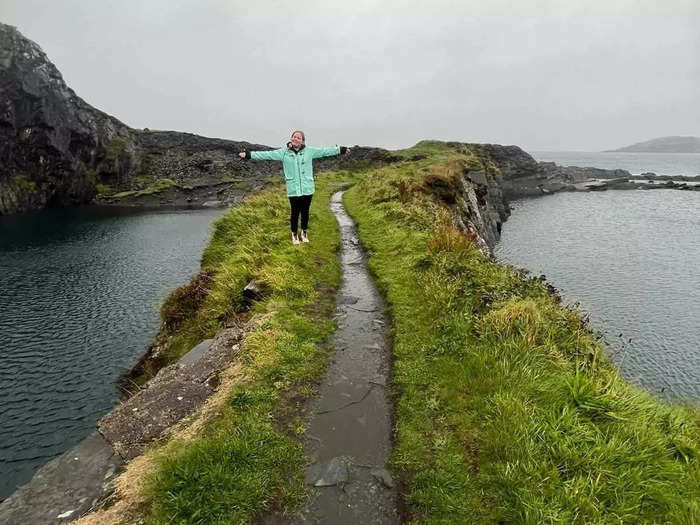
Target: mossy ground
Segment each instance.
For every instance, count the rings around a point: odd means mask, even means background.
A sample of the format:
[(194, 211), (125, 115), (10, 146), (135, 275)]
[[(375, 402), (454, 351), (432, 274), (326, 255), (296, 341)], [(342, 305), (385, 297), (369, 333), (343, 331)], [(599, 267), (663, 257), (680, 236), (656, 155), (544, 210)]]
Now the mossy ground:
[(358, 224), (360, 237), (369, 254), (369, 265), (387, 299), (394, 321), (394, 393), (396, 404), (396, 443), (391, 466), (405, 479), (407, 510), (415, 523), (700, 523), (700, 419), (698, 409), (667, 406), (624, 381), (609, 363), (600, 345), (577, 311), (561, 306), (541, 282), (488, 259), (452, 225), (451, 216), (429, 184), (430, 177), (448, 177), (455, 159), (473, 163), (473, 152), (427, 141), (401, 154), (417, 161), (368, 172), (345, 196), (346, 207)]
[(13, 175), (11, 179), (11, 183), (16, 189), (18, 191), (23, 194), (31, 194), (37, 192), (37, 185), (35, 181), (30, 180), (28, 176), (20, 174), (21, 175)]
[[(110, 195), (103, 195), (98, 187), (99, 196), (111, 199), (121, 199), (129, 197), (138, 197), (148, 195), (150, 195), (161, 192), (169, 188), (177, 186), (176, 182), (170, 179), (158, 179), (149, 186), (141, 190), (135, 190), (125, 191)], [(108, 189), (108, 186), (102, 186), (102, 190)]]

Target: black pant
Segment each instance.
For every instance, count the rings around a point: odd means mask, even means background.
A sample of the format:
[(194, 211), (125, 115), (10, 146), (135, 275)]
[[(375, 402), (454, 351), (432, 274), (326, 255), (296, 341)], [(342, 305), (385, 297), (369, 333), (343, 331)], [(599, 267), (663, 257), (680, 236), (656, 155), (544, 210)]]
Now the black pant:
[(309, 210), (312, 198), (312, 195), (301, 195), (303, 196), (289, 197), (291, 207), (290, 224), (291, 230), (293, 233), (297, 233), (299, 216), (301, 213), (301, 230), (308, 230)]

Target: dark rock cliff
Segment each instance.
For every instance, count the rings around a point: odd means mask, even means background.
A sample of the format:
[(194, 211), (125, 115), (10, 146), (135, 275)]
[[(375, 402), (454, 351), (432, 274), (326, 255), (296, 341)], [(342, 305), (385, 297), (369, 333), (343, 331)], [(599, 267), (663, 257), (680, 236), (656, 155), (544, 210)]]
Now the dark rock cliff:
[(528, 186), (528, 182), (521, 181), (537, 180), (541, 173), (539, 164), (528, 154), (517, 146), (506, 146), (494, 144), (480, 144), (449, 142), (447, 146), (470, 154), (469, 160), (455, 167), (454, 179), (456, 184), (443, 199), (452, 209), (454, 218), (459, 228), (476, 240), (486, 252), (490, 252), (500, 238), (502, 226), (510, 214), (509, 199), (522, 195), (517, 190), (521, 184)]
[(519, 175), (521, 170), (528, 168), (527, 156), (519, 147), (487, 144), (465, 144), (466, 148), (475, 153), (479, 161), (475, 163), (467, 163), (462, 167), (458, 179), (458, 190), (456, 194), (454, 211), (457, 222), (461, 229), (473, 235), (486, 251), (490, 252), (500, 237), (502, 225), (511, 213), (507, 199), (503, 192), (503, 181), (510, 177)]
[[(671, 181), (664, 177), (649, 173), (633, 177), (628, 171), (619, 169), (611, 170), (587, 167), (560, 166), (551, 162), (538, 162), (519, 147), (493, 144), (466, 144), (453, 142), (446, 145), (459, 150), (465, 148), (475, 155), (476, 162), (468, 162), (457, 168), (458, 187), (449, 188), (450, 195), (443, 199), (451, 205), (456, 222), (462, 230), (475, 237), (486, 251), (492, 250), (499, 238), (502, 226), (510, 214), (509, 201), (519, 198), (541, 196), (564, 191), (599, 191), (609, 189), (666, 189), (670, 188), (700, 192), (700, 185), (684, 184), (682, 180), (698, 181), (690, 177), (674, 177), (682, 181)], [(663, 184), (631, 182), (635, 179), (655, 179)]]
[(262, 186), (266, 178), (279, 174), (279, 166), (268, 163), (244, 163), (235, 155), (244, 148), (269, 149), (261, 145), (198, 136), (193, 134), (168, 131), (135, 130), (111, 116), (92, 107), (67, 86), (58, 70), (38, 45), (26, 38), (14, 27), (0, 23), (0, 215), (20, 212), (54, 206), (59, 207), (94, 202), (136, 205), (154, 205), (173, 204), (190, 205), (234, 202), (245, 194)]
[(130, 168), (125, 158), (109, 157), (109, 145), (115, 139), (120, 139), (129, 148), (129, 130), (123, 123), (91, 107), (66, 86), (60, 73), (36, 44), (22, 36), (14, 27), (0, 24), (0, 213), (8, 213), (54, 205), (74, 204), (90, 201), (96, 193), (96, 170), (113, 173), (127, 173)]

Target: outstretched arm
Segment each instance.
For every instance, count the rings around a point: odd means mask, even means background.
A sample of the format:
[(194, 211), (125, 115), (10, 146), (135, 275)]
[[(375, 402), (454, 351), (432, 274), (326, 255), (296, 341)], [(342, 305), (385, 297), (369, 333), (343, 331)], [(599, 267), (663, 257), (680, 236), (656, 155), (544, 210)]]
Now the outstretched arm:
[(238, 154), (240, 158), (255, 160), (272, 160), (281, 161), (283, 157), (285, 152), (285, 148), (281, 148), (276, 150), (262, 151), (250, 151), (246, 150)]
[(311, 147), (307, 148), (311, 151), (312, 158), (318, 158), (338, 155), (341, 154), (345, 154), (349, 152), (349, 148), (342, 146), (336, 146), (338, 145), (332, 147), (318, 148)]

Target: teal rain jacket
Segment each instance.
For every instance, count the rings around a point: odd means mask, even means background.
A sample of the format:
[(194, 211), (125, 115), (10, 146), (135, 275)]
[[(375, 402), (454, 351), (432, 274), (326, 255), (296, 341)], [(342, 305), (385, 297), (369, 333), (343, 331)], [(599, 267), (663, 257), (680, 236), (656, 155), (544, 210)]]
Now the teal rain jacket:
[(342, 147), (337, 146), (322, 148), (307, 147), (303, 146), (298, 152), (288, 146), (288, 147), (267, 151), (249, 151), (250, 159), (257, 160), (269, 160), (282, 161), (283, 170), (285, 178), (287, 196), (291, 197), (314, 194), (315, 189), (312, 161), (316, 158), (339, 155)]

